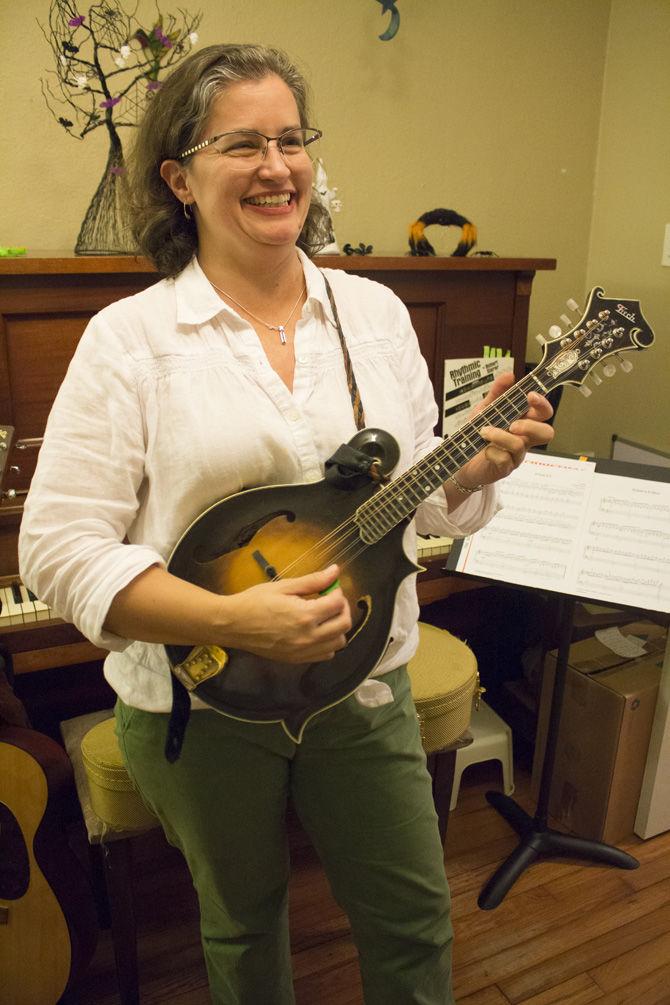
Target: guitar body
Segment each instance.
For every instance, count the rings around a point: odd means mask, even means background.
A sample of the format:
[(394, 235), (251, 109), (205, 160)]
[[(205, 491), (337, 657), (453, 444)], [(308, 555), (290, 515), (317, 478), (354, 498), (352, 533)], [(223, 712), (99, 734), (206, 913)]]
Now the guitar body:
[[(350, 695), (375, 667), (387, 647), (397, 589), (404, 578), (418, 568), (405, 557), (401, 541), (407, 521), (403, 520), (376, 544), (364, 545), (356, 530), (344, 532), (358, 506), (378, 492), (378, 485), (372, 481), (357, 489), (339, 488), (324, 480), (316, 483), (274, 486), (244, 491), (216, 504), (196, 519), (176, 547), (167, 567), (171, 573), (219, 594), (234, 594), (280, 575), (284, 578), (309, 574), (336, 562), (342, 567), (339, 584), (349, 602), (354, 621), (347, 646), (331, 660), (308, 664), (276, 663), (239, 650), (227, 649), (228, 661), (223, 672), (197, 686), (194, 692), (212, 707), (237, 719), (262, 722), (281, 721), (292, 738), (299, 740), (305, 725), (313, 715)], [(190, 647), (165, 646), (174, 667), (189, 656)]]
[(53, 740), (30, 729), (0, 725), (0, 999), (12, 1005), (55, 1005), (93, 955), (97, 936), (97, 923), (91, 891), (80, 863), (68, 845), (57, 810), (58, 797), (71, 780), (71, 766), (66, 754)]

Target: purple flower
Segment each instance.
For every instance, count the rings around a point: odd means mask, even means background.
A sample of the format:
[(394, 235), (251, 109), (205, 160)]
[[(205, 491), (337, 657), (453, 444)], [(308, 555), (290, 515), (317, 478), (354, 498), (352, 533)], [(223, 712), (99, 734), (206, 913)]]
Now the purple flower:
[(156, 26), (153, 33), (156, 39), (161, 42), (162, 45), (167, 48), (172, 48), (172, 43), (168, 36), (165, 35), (160, 26)]
[(125, 174), (126, 170), (124, 166), (112, 166), (110, 169), (110, 174), (118, 176)]
[(101, 102), (99, 107), (108, 109), (113, 107), (121, 101), (121, 98), (117, 96), (117, 97), (107, 99)]
[(158, 90), (161, 86), (161, 81), (149, 81), (147, 85), (147, 91), (154, 91)]
[(81, 26), (85, 20), (85, 16), (76, 16), (78, 17), (71, 18), (68, 22), (68, 26), (75, 28)]

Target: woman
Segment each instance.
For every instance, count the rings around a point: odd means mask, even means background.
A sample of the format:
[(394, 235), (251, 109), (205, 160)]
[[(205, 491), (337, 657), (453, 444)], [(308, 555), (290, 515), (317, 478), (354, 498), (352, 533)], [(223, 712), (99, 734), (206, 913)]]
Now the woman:
[[(21, 539), (22, 577), (41, 598), (110, 652), (104, 671), (117, 696), (118, 733), (130, 772), (173, 843), (183, 850), (199, 895), (203, 944), (214, 1002), (286, 1005), (293, 1000), (286, 912), (288, 862), (283, 820), (289, 794), (325, 865), (334, 893), (349, 915), (360, 958), (366, 1003), (451, 1003), (451, 930), (448, 893), (431, 792), (404, 666), (416, 647), (418, 609), (412, 576), (398, 590), (390, 644), (369, 679), (349, 698), (312, 719), (298, 745), (276, 724), (241, 723), (194, 702), (180, 757), (169, 764), (162, 753), (172, 697), (169, 665), (162, 644), (229, 646), (297, 665), (327, 659), (344, 647), (352, 615), (337, 582), (337, 565), (223, 597), (176, 578), (166, 570), (166, 560), (186, 526), (212, 503), (247, 486), (320, 480), (325, 460), (356, 431), (352, 400), (359, 391), (368, 425), (390, 430), (400, 445), (399, 473), (433, 447), (437, 412), (427, 371), (404, 307), (386, 288), (338, 270), (321, 273), (303, 252), (318, 247), (319, 208), (311, 205), (310, 143), (320, 135), (308, 123), (305, 82), (283, 53), (255, 46), (213, 46), (183, 61), (153, 98), (136, 142), (133, 173), (133, 227), (141, 247), (166, 278), (144, 292), (104, 309), (87, 327), (54, 406), (25, 510)], [(549, 403), (531, 394), (528, 413), (508, 431), (485, 429), (488, 446), (418, 508), (415, 524), (425, 533), (464, 535), (483, 525), (498, 508), (494, 483), (519, 465), (528, 447), (550, 441)], [(487, 403), (509, 386), (502, 377), (495, 383)], [(406, 532), (406, 548), (414, 548), (414, 527)], [(348, 383), (346, 355), (354, 371)]]

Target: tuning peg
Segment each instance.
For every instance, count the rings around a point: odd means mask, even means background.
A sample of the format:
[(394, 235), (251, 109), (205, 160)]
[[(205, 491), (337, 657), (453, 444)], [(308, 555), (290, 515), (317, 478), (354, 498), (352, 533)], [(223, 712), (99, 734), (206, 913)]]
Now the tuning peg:
[(565, 314), (561, 314), (560, 319), (567, 328), (569, 328), (572, 326), (572, 322), (570, 318)]
[(535, 340), (543, 347), (546, 343), (546, 338), (540, 333), (535, 336)]
[(553, 324), (548, 330), (549, 337), (553, 339), (557, 338), (563, 334), (561, 329), (559, 325)]
[(632, 363), (628, 359), (621, 357), (617, 352), (616, 356), (620, 367), (623, 372), (628, 373), (632, 371), (633, 367)]
[(603, 366), (603, 372), (605, 376), (609, 378), (615, 375), (616, 371), (615, 365), (611, 363), (608, 363)]
[(585, 397), (591, 396), (592, 392), (590, 388), (583, 384), (578, 387), (581, 394)]
[(566, 306), (571, 310), (579, 314), (580, 310), (578, 303), (573, 299), (571, 298), (566, 301)]
[(595, 371), (594, 370), (592, 374), (591, 375), (593, 381), (595, 385), (600, 385), (603, 383), (602, 379), (599, 374)]

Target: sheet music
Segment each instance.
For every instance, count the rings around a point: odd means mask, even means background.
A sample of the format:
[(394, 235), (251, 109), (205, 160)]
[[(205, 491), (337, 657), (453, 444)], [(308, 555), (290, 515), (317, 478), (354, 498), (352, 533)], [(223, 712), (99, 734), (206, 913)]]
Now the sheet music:
[(658, 611), (670, 611), (670, 483), (597, 472), (595, 462), (530, 453), (518, 470), (500, 484), (503, 508), (480, 532), (464, 540), (452, 565), (458, 571), (485, 578)]
[(606, 601), (619, 601), (650, 610), (670, 611), (670, 487), (668, 483), (606, 475), (596, 475), (597, 491), (592, 492), (587, 509), (582, 536), (582, 548), (576, 579), (577, 586), (575, 593), (582, 596), (595, 596)]

